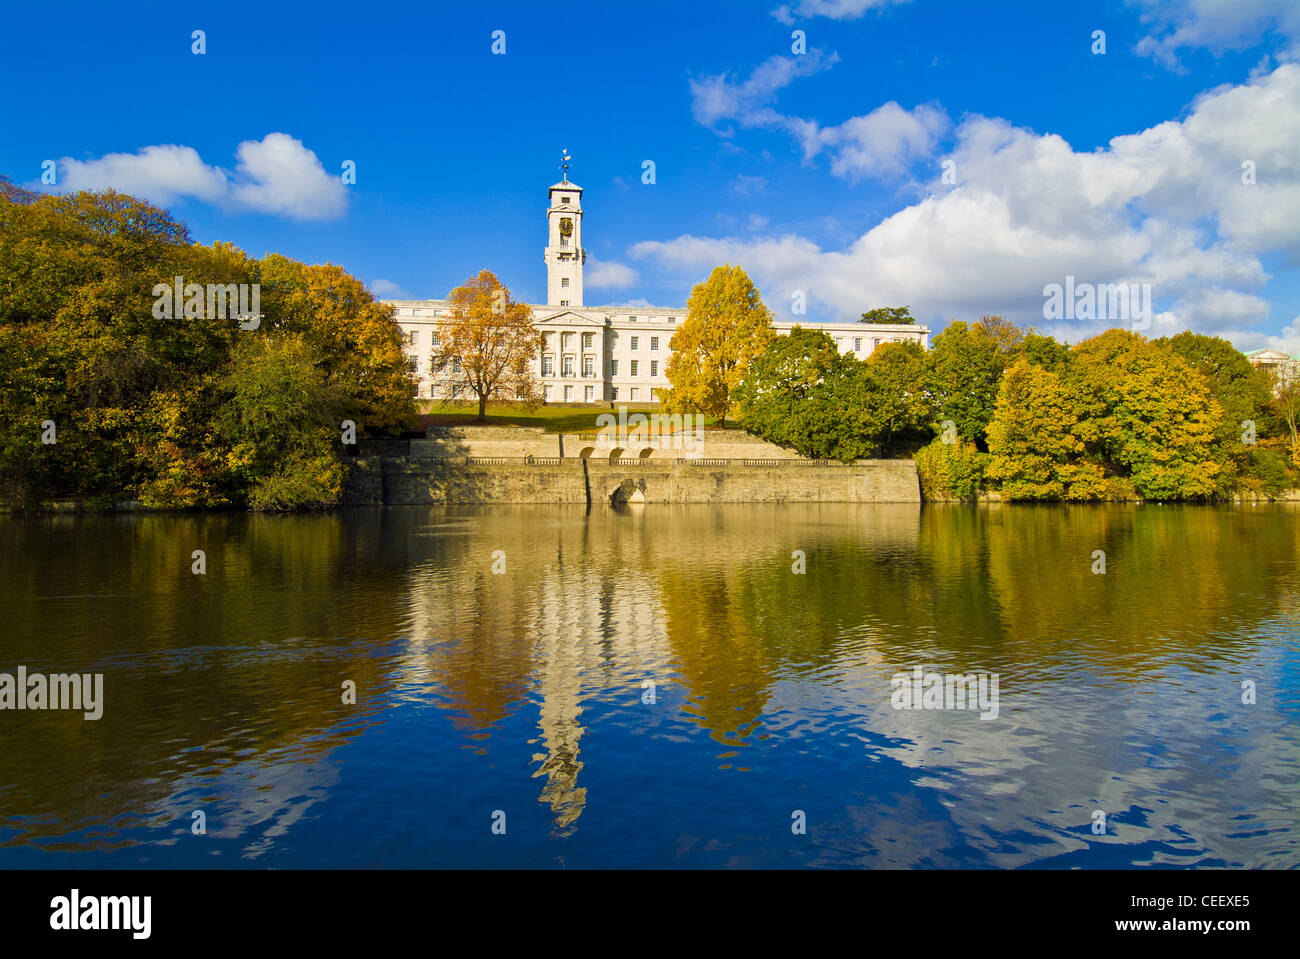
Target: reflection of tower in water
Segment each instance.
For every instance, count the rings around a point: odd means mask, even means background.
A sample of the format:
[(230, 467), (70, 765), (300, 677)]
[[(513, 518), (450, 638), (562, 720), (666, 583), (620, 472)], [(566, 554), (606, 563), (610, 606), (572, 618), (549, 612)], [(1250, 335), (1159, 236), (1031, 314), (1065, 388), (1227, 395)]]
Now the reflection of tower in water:
[(540, 764), (532, 776), (547, 778), (539, 799), (552, 807), (554, 835), (569, 836), (585, 807), (587, 790), (577, 782), (583, 766), (580, 756), (580, 741), (586, 730), (580, 721), (585, 684), (589, 689), (617, 686), (628, 690), (629, 704), (639, 701), (641, 680), (667, 659), (659, 597), (654, 583), (643, 577), (621, 577), (607, 568), (596, 568), (584, 562), (582, 566), (553, 565), (544, 572), (536, 621), (537, 655), (535, 686), (539, 704), (540, 743), (545, 747), (532, 758)]

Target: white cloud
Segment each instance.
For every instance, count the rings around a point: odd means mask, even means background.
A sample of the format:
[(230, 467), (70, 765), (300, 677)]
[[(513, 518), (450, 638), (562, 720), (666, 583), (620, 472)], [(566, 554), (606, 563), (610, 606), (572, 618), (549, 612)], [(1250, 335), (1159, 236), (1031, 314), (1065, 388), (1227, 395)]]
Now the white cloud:
[[(694, 119), (729, 138), (735, 132), (724, 124), (733, 123), (743, 128), (779, 129), (798, 140), (806, 162), (824, 153), (829, 155), (832, 173), (854, 180), (863, 177), (902, 177), (912, 163), (931, 155), (951, 124), (945, 112), (936, 104), (922, 104), (910, 111), (892, 100), (861, 116), (852, 117), (838, 125), (822, 126), (816, 121), (782, 114), (770, 106), (779, 91), (798, 78), (830, 69), (839, 57), (816, 50), (799, 57), (774, 56), (755, 68), (747, 79), (738, 83), (723, 74), (690, 81)], [(741, 176), (731, 189), (744, 192), (753, 178)]]
[[(1186, 118), (1112, 140), (1105, 149), (1077, 153), (1062, 137), (1017, 128), (1003, 120), (972, 116), (958, 127), (953, 152), (957, 185), (931, 181), (929, 195), (883, 220), (843, 250), (826, 250), (799, 236), (714, 238), (690, 236), (636, 245), (631, 255), (653, 259), (690, 279), (723, 262), (739, 263), (752, 273), (776, 313), (788, 313), (792, 291), (802, 289), (823, 313), (850, 320), (870, 307), (907, 305), (931, 323), (997, 312), (1072, 339), (1116, 324), (1104, 321), (1051, 324), (1043, 319), (1043, 287), (1072, 275), (1080, 283), (1150, 283), (1161, 326), (1229, 333), (1265, 317), (1268, 305), (1258, 293), (1268, 278), (1260, 258), (1273, 252), (1300, 258), (1300, 98), (1300, 64), (1285, 64), (1247, 84), (1213, 90), (1197, 99)], [(1256, 183), (1242, 183), (1241, 159), (1256, 159)]]
[(1300, 34), (1300, 4), (1295, 0), (1136, 0), (1143, 9), (1142, 20), (1151, 26), (1151, 32), (1138, 41), (1135, 50), (1139, 55), (1148, 56), (1170, 68), (1178, 68), (1178, 52), (1192, 48), (1205, 48), (1217, 56), (1229, 51), (1246, 49), (1257, 44), (1270, 31), (1293, 45)]
[(411, 295), (395, 282), (383, 278), (379, 278), (371, 282), (368, 287), (371, 293), (380, 298), (399, 299), (410, 299)]
[(204, 163), (194, 148), (176, 145), (146, 146), (134, 154), (113, 153), (87, 162), (66, 158), (61, 159), (60, 191), (116, 189), (164, 206), (188, 197), (210, 203), (310, 220), (335, 218), (347, 210), (346, 189), (339, 178), (325, 173), (316, 155), (295, 138), (283, 133), (270, 133), (260, 141), (240, 142), (236, 152), (238, 163), (234, 173)]
[(260, 141), (244, 141), (237, 149), (239, 181), (233, 188), (232, 197), (239, 205), (262, 212), (283, 214), (296, 219), (332, 219), (341, 215), (347, 208), (346, 188), (339, 177), (326, 173), (316, 155), (298, 140), (284, 133), (270, 133)]
[(612, 261), (594, 261), (586, 269), (584, 275), (585, 286), (595, 289), (625, 289), (634, 285), (639, 281), (639, 275), (636, 270), (624, 264)]
[(743, 126), (783, 125), (784, 118), (767, 108), (777, 93), (798, 77), (812, 75), (830, 68), (839, 59), (836, 54), (825, 55), (822, 51), (814, 49), (800, 56), (773, 56), (756, 67), (745, 81), (738, 83), (732, 81), (726, 73), (689, 80), (692, 97), (692, 111), (696, 121), (711, 128), (724, 121), (734, 121)]
[(1298, 315), (1276, 336), (1270, 336), (1263, 345), (1269, 348), (1279, 350), (1293, 356), (1300, 355), (1300, 315)]
[(744, 196), (764, 193), (768, 182), (765, 177), (740, 174), (729, 185), (729, 189), (736, 194)]
[(837, 20), (857, 19), (865, 15), (868, 11), (877, 10), (896, 4), (909, 2), (906, 0), (799, 0), (793, 4), (784, 4), (772, 11), (772, 16), (779, 21), (788, 25), (794, 23), (796, 18), (826, 17)]
[(60, 162), (59, 188), (68, 192), (115, 189), (163, 205), (169, 204), (181, 197), (191, 196), (211, 202), (221, 200), (228, 188), (227, 176), (223, 170), (205, 165), (197, 152), (193, 148), (177, 145), (146, 146), (135, 154), (112, 153), (95, 160), (81, 161), (65, 157)]

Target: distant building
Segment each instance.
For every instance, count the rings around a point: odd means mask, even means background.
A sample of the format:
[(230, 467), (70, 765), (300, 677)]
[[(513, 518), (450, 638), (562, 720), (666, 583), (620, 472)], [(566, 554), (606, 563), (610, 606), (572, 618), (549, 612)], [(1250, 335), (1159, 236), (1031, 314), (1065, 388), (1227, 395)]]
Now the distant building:
[[(665, 371), (671, 354), (670, 339), (688, 312), (682, 307), (583, 306), (583, 268), (587, 254), (582, 245), (583, 227), (582, 188), (568, 181), (566, 177), (549, 188), (548, 243), (543, 253), (547, 269), (547, 305), (531, 305), (536, 325), (545, 337), (545, 345), (533, 362), (548, 403), (657, 403), (659, 389), (669, 386)], [(432, 362), (439, 318), (450, 314), (450, 302), (443, 300), (382, 300), (395, 308), (395, 318), (404, 335), (411, 373), (420, 398), (452, 399), (448, 385), (433, 372)], [(929, 328), (918, 325), (773, 321), (776, 333), (787, 334), (796, 324), (824, 331), (834, 339), (841, 352), (865, 359), (882, 343), (914, 341), (927, 348)]]
[(1279, 351), (1271, 349), (1263, 349), (1247, 354), (1247, 359), (1253, 365), (1269, 372), (1273, 377), (1275, 391), (1279, 391), (1300, 373), (1300, 359)]

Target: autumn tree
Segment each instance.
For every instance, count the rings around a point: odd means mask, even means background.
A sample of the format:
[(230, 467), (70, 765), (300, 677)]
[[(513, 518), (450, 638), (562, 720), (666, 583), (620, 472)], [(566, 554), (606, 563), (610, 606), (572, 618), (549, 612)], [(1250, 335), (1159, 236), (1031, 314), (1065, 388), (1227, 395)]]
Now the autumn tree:
[(1110, 470), (1128, 477), (1139, 494), (1148, 499), (1202, 499), (1221, 493), (1220, 480), (1226, 466), (1215, 439), (1224, 415), (1205, 378), (1177, 355), (1130, 331), (1114, 328), (1075, 346), (1067, 379), (1081, 403), (1079, 436)]
[(1101, 465), (1083, 458), (1087, 448), (1079, 435), (1079, 405), (1070, 388), (1056, 373), (1021, 359), (1007, 370), (1001, 380), (994, 415), (987, 429), (989, 456), (985, 473), (988, 480), (1001, 484), (1001, 492), (1007, 500), (1084, 500), (1102, 497), (1104, 487)]
[(771, 313), (762, 302), (757, 289), (741, 267), (728, 264), (715, 268), (708, 279), (694, 287), (687, 304), (688, 315), (671, 338), (672, 353), (665, 370), (671, 388), (660, 391), (661, 404), (667, 413), (701, 413), (714, 415), (723, 425), (733, 406), (734, 395), (754, 358), (762, 354), (774, 336)]
[(463, 393), (473, 394), (478, 400), (478, 420), (485, 420), (488, 400), (534, 406), (542, 401), (542, 387), (533, 370), (533, 359), (543, 345), (543, 336), (534, 323), (531, 307), (510, 298), (509, 291), (491, 271), (484, 269), (451, 292), (448, 298), (451, 307), (448, 315), (439, 320), (436, 343), (432, 359), (434, 373), (445, 378), (453, 396)]
[[(354, 419), (362, 431), (388, 433), (404, 429), (413, 415), (400, 340), (390, 309), (377, 303), (361, 283), (337, 266), (310, 266), (273, 254), (255, 261), (229, 243), (194, 244), (184, 224), (150, 203), (113, 191), (37, 196), (0, 184), (0, 500), (16, 506), (37, 506), (55, 499), (74, 499), (91, 506), (136, 498), (151, 506), (188, 508), (251, 504), (256, 508), (290, 508), (331, 502), (338, 490), (339, 418)], [(171, 290), (175, 276), (197, 285), (259, 284), (263, 323), (251, 330), (215, 310), (156, 310), (155, 285)], [(251, 408), (278, 427), (251, 431), (228, 418)]]

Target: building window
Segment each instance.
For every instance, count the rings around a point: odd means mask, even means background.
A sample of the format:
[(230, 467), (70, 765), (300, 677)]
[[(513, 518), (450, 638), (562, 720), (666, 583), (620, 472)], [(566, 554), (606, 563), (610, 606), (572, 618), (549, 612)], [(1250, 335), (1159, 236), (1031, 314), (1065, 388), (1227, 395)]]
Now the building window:
[(857, 352), (861, 351), (862, 347), (862, 339), (858, 337), (854, 337), (854, 351)]
[(418, 331), (413, 331), (408, 332), (408, 343), (411, 345), (418, 345)]
[(656, 337), (651, 337), (650, 346), (650, 350), (653, 352), (657, 352), (659, 349), (659, 337), (655, 336)]
[(542, 360), (542, 376), (554, 376), (554, 357), (551, 355), (543, 355)]
[(569, 277), (561, 277), (561, 287), (565, 288), (569, 287)]
[(657, 391), (658, 390), (652, 389), (650, 393), (650, 398), (652, 402), (658, 402)]
[(636, 323), (637, 321), (637, 317), (635, 316), (628, 316), (628, 321), (632, 323)]
[(650, 363), (650, 373), (651, 377), (658, 376), (658, 361), (653, 359)]
[(562, 376), (568, 378), (574, 376), (574, 357), (571, 355), (564, 355), (562, 362)]
[(565, 299), (561, 299), (560, 304), (558, 305), (564, 306), (568, 306), (570, 305), (569, 301)]
[(584, 333), (582, 341), (583, 347), (585, 349), (590, 349), (593, 347), (594, 339), (594, 334), (590, 333)]
[(638, 366), (639, 364), (637, 360), (631, 360), (630, 363), (630, 372), (633, 377), (638, 376)]
[(593, 357), (589, 355), (584, 355), (582, 362), (583, 378), (589, 378), (594, 376), (594, 361)]
[(564, 332), (561, 337), (562, 348), (567, 351), (572, 348), (573, 336), (572, 332)]
[(610, 359), (610, 376), (618, 376), (618, 359)]
[(462, 365), (460, 357), (455, 355), (452, 359), (452, 365), (453, 373), (460, 374)]
[(410, 357), (407, 361), (408, 370), (412, 374), (418, 375), (418, 366), (419, 362), (418, 357)]
[(564, 396), (565, 402), (572, 402), (572, 386), (564, 386)]
[(594, 387), (590, 386), (585, 386), (585, 401), (589, 403), (593, 401), (594, 397)]
[(879, 347), (881, 341), (880, 338), (873, 338), (873, 350)]
[(639, 337), (635, 336), (632, 336), (630, 342), (630, 349), (633, 351), (637, 351), (639, 348)]
[(630, 393), (630, 401), (634, 402), (638, 401), (639, 397), (639, 388), (631, 388)]
[(548, 384), (544, 388), (544, 399), (546, 402), (550, 402), (552, 398), (552, 386)]
[(617, 387), (613, 387), (611, 393), (611, 400), (617, 401), (619, 397), (619, 390)]

